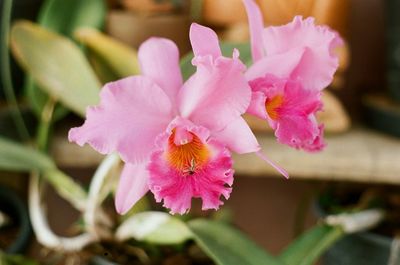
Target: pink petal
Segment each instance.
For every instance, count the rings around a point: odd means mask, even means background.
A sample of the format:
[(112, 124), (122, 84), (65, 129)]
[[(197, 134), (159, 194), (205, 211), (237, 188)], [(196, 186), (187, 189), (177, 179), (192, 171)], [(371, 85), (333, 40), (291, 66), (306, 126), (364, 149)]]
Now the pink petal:
[(244, 65), (237, 58), (229, 59), (231, 58), (220, 57), (215, 60), (209, 56), (203, 57), (196, 57), (193, 61), (197, 67), (197, 71), (184, 85), (179, 95), (180, 103), (180, 112), (183, 117), (189, 119), (196, 124), (201, 125), (213, 131), (221, 130), (238, 117), (245, 112), (250, 102), (251, 96), (250, 88), (242, 73), (244, 69)]
[(250, 103), (249, 107), (247, 111), (248, 114), (258, 117), (265, 120), (267, 119), (266, 107), (265, 103), (266, 101), (266, 97), (264, 93), (259, 91), (256, 91), (252, 93), (252, 99)]
[(170, 40), (162, 38), (157, 38), (153, 37), (144, 42), (140, 47), (138, 52), (138, 56), (141, 67), (142, 75), (149, 77), (159, 85), (169, 97), (174, 106), (176, 96), (183, 83), (179, 63), (179, 52), (175, 43)]
[(263, 18), (259, 8), (256, 3), (252, 0), (243, 0), (246, 8), (250, 30), (251, 44), (253, 63), (256, 62), (264, 56), (263, 43), (262, 37), (263, 35), (263, 29), (264, 27), (263, 22)]
[(147, 161), (146, 163), (136, 164), (125, 164), (124, 168), (122, 172), (116, 194), (115, 203), (116, 209), (119, 214), (124, 214), (130, 210), (135, 204), (137, 202), (147, 193), (149, 189), (148, 184), (148, 180), (149, 174), (146, 168)]
[(100, 94), (100, 105), (87, 108), (87, 117), (85, 123), (80, 127), (71, 129), (69, 133), (69, 140), (77, 143), (82, 146), (86, 143), (90, 144), (94, 149), (103, 154), (110, 153), (117, 151), (125, 162), (132, 163), (142, 162), (148, 159), (150, 154), (154, 148), (155, 138), (167, 128), (172, 116), (172, 108), (169, 99), (162, 89), (149, 79), (141, 76), (137, 76), (127, 78), (114, 82), (105, 85)]
[(326, 143), (324, 141), (324, 126), (322, 123), (318, 128), (319, 132), (317, 136), (315, 138), (313, 142), (307, 145), (303, 146), (303, 149), (309, 152), (318, 152), (322, 150), (326, 147)]
[(194, 55), (197, 56), (205, 56), (210, 55), (215, 58), (221, 56), (221, 51), (219, 46), (218, 37), (215, 32), (211, 29), (207, 27), (202, 26), (196, 23), (192, 23), (190, 30), (190, 39)]
[[(313, 114), (318, 111), (322, 109), (321, 92), (319, 91), (310, 90), (303, 88), (299, 81), (285, 80), (281, 80), (285, 82), (285, 85), (282, 86), (282, 82), (277, 80), (278, 86), (274, 86), (277, 90), (281, 90), (284, 95), (284, 105), (281, 106), (279, 111), (280, 115), (303, 115), (307, 116)], [(266, 92), (267, 97), (273, 96), (272, 92), (273, 93), (279, 93), (278, 91), (274, 91), (270, 89)]]
[[(203, 134), (204, 128), (191, 125), (189, 121), (188, 123), (183, 123), (182, 127), (179, 125), (165, 137), (162, 138), (163, 142), (160, 141), (160, 149), (156, 151), (152, 154), (148, 169), (150, 173), (149, 182), (150, 189), (154, 195), (157, 202), (164, 201), (164, 206), (170, 209), (172, 214), (176, 213), (183, 214), (188, 212), (191, 206), (192, 198), (201, 198), (203, 201), (203, 210), (210, 209), (216, 209), (224, 203), (220, 199), (221, 195), (228, 199), (232, 189), (230, 187), (233, 182), (232, 160), (229, 151), (222, 144), (215, 140), (209, 138), (205, 139)], [(174, 141), (172, 133), (177, 131), (177, 129), (186, 130), (191, 133), (196, 141), (196, 147), (200, 148), (191, 150), (197, 153), (197, 150), (206, 150), (207, 157), (203, 160), (195, 160), (198, 156), (182, 156), (186, 161), (194, 161), (179, 167), (170, 159), (176, 159), (177, 155), (172, 158), (168, 155), (177, 147), (171, 146)], [(192, 152), (188, 152), (186, 155), (193, 154)], [(184, 148), (190, 148), (189, 145)], [(198, 143), (200, 138), (201, 144)], [(198, 136), (197, 132), (201, 133)]]
[(266, 110), (266, 102), (267, 98), (273, 97), (277, 93), (283, 93), (284, 88), (286, 84), (286, 79), (280, 79), (273, 75), (268, 74), (263, 77), (259, 77), (248, 82), (252, 90), (252, 99), (248, 109), (247, 113), (258, 117), (262, 119), (267, 120), (268, 116)]
[(270, 74), (279, 77), (284, 78), (288, 78), (298, 66), (302, 59), (305, 52), (305, 50), (303, 47), (299, 47), (286, 52), (281, 54), (275, 54), (269, 55), (263, 58), (256, 62), (247, 70), (246, 75), (247, 80), (253, 80), (260, 77)]
[(256, 138), (246, 122), (241, 116), (234, 121), (227, 126), (224, 130), (214, 133), (213, 136), (217, 141), (225, 145), (230, 150), (240, 154), (256, 152), (261, 149)]
[(314, 118), (302, 115), (296, 115), (291, 116), (284, 116), (279, 120), (275, 134), (277, 138), (280, 143), (285, 144), (297, 149), (303, 149), (307, 150), (309, 146), (316, 142), (316, 138), (319, 137), (321, 133), (319, 127)]
[[(269, 27), (264, 30), (264, 46), (267, 52), (267, 56), (271, 56), (279, 54), (284, 54), (292, 50), (302, 48), (307, 50), (298, 66), (292, 74), (292, 78), (298, 78), (302, 82), (304, 87), (308, 89), (313, 89), (320, 90), (326, 87), (332, 81), (333, 75), (338, 66), (338, 60), (337, 56), (333, 54), (333, 49), (342, 42), (338, 34), (325, 26), (315, 26), (313, 18), (308, 18), (304, 20), (300, 16), (296, 16), (292, 22), (286, 25), (277, 27)], [(286, 63), (282, 60), (282, 64)]]

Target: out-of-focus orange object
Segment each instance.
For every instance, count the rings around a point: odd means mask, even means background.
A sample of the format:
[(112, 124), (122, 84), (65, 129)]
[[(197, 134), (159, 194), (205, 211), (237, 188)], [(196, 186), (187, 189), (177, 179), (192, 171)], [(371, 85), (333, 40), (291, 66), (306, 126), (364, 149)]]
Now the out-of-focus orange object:
[(306, 17), (312, 16), (316, 18), (317, 24), (325, 24), (338, 31), (342, 36), (347, 37), (347, 28), (349, 9), (350, 5), (349, 0), (256, 0), (260, 7), (264, 16), (264, 19), (267, 25), (281, 25), (290, 22), (294, 16), (299, 15)]
[(247, 17), (242, 0), (203, 0), (202, 13), (202, 17), (205, 23), (216, 26), (228, 26), (233, 25), (237, 23), (246, 21)]
[[(266, 25), (281, 25), (292, 21), (294, 16), (299, 15), (306, 17), (312, 16), (316, 18), (317, 24), (326, 24), (340, 33), (342, 37), (347, 37), (347, 30), (348, 14), (350, 5), (349, 0), (255, 0), (258, 4), (263, 14)], [(229, 27), (239, 23), (246, 22), (247, 18), (242, 0), (203, 0), (203, 5), (202, 12), (205, 23), (211, 25)]]
[(149, 14), (167, 13), (172, 11), (174, 8), (173, 4), (169, 1), (157, 3), (156, 1), (152, 0), (120, 0), (121, 3), (123, 7), (128, 10), (135, 12)]
[[(306, 17), (311, 15), (314, 2), (319, 0), (256, 0), (262, 11), (266, 24), (271, 25), (280, 25), (285, 24), (292, 20), (295, 15), (302, 15)], [(338, 1), (334, 0), (332, 1)]]

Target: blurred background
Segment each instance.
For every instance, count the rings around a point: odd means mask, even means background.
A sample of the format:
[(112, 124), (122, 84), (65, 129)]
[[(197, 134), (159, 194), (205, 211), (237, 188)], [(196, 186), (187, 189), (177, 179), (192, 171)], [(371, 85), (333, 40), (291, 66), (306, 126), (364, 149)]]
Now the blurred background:
[[(325, 108), (317, 119), (325, 123), (327, 148), (322, 153), (308, 154), (279, 145), (263, 122), (247, 116), (249, 122), (260, 138), (260, 142), (272, 160), (284, 167), (291, 174), (291, 179), (285, 180), (253, 155), (235, 157), (236, 178), (232, 195), (219, 213), (200, 212), (200, 204), (196, 200), (193, 215), (204, 215), (228, 219), (265, 249), (276, 255), (304, 230), (316, 224), (321, 216), (352, 208), (363, 209), (378, 206), (387, 210), (387, 219), (373, 231), (348, 236), (333, 246), (323, 259), (322, 264), (382, 265), (389, 264), (400, 229), (400, 90), (400, 0), (256, 0), (262, 11), (267, 26), (287, 24), (296, 15), (315, 17), (317, 24), (326, 24), (338, 31), (345, 41), (343, 46), (337, 50), (340, 60), (340, 66), (333, 83), (324, 93)], [(242, 58), (249, 57), (247, 16), (241, 0), (62, 0), (1, 0), (2, 14), (1, 18), (2, 34), (0, 109), (0, 136), (30, 145), (32, 136), (41, 138), (40, 120), (49, 106), (41, 89), (57, 99), (57, 82), (48, 78), (76, 65), (59, 65), (57, 59), (68, 62), (69, 54), (66, 48), (58, 50), (48, 43), (51, 37), (20, 21), (28, 20), (75, 43), (86, 57), (100, 84), (137, 73), (136, 50), (144, 40), (152, 36), (159, 36), (173, 39), (178, 45), (183, 61), (190, 62), (188, 33), (191, 22), (196, 22), (212, 27), (226, 45), (241, 45)], [(66, 137), (68, 129), (82, 122), (77, 101), (74, 97), (64, 100), (61, 96), (61, 102), (50, 106), (54, 112), (45, 149), (59, 167), (81, 184), (88, 186), (94, 171), (103, 158), (88, 147), (81, 148), (68, 142)], [(0, 171), (0, 209), (10, 222), (2, 227), (0, 214), (0, 249), (7, 249), (20, 239), (27, 212), (29, 176), (5, 170)], [(75, 233), (78, 212), (59, 196), (54, 187), (49, 185), (43, 199), (50, 225), (58, 234), (67, 236)], [(64, 264), (65, 260), (38, 244), (27, 228), (26, 238), (15, 251), (51, 264)], [(55, 60), (43, 65), (37, 49), (47, 49), (47, 56)], [(80, 79), (66, 71), (65, 83), (72, 86)], [(22, 115), (23, 130), (16, 116), (16, 108)], [(11, 16), (7, 18), (7, 2), (12, 2)], [(149, 195), (148, 201), (152, 208), (158, 207)], [(128, 56), (133, 59), (130, 63), (121, 59)], [(11, 31), (11, 38), (9, 30), (16, 23), (22, 23)], [(87, 92), (82, 95), (83, 100), (91, 94)], [(105, 250), (102, 255), (113, 255)], [(13, 215), (17, 221), (12, 225)]]

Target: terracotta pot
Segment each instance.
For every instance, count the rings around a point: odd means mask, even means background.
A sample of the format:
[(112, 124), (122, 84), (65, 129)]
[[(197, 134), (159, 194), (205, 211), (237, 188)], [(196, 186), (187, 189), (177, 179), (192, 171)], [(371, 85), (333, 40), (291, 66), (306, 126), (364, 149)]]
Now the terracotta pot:
[(124, 42), (133, 47), (138, 48), (142, 42), (149, 38), (149, 37), (156, 36), (168, 38), (174, 41), (177, 45), (182, 55), (186, 54), (190, 49), (189, 35), (190, 19), (187, 15), (170, 15), (148, 16), (141, 16), (125, 11), (119, 11), (115, 10), (110, 12), (107, 21), (107, 31), (111, 36)]
[(242, 0), (203, 0), (202, 15), (205, 23), (208, 24), (218, 26), (228, 26), (239, 22), (243, 22), (247, 21), (247, 17)]

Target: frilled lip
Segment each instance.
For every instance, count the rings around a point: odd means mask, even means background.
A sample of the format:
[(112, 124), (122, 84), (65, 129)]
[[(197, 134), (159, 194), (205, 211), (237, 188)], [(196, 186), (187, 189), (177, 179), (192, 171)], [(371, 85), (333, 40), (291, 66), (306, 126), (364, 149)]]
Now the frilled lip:
[[(149, 187), (158, 202), (164, 201), (164, 206), (170, 209), (172, 214), (178, 213), (183, 214), (189, 211), (192, 198), (201, 198), (203, 202), (202, 210), (213, 209), (218, 209), (223, 203), (220, 199), (221, 196), (228, 200), (233, 179), (232, 159), (228, 150), (224, 145), (215, 140), (210, 136), (204, 133), (204, 128), (193, 125), (186, 121), (181, 119), (179, 123), (174, 124), (171, 130), (158, 138), (159, 149), (152, 154), (147, 168), (149, 173)], [(176, 137), (178, 131), (185, 131), (177, 140)]]
[(249, 112), (268, 121), (271, 128), (275, 130), (275, 134), (279, 142), (288, 145), (297, 149), (302, 149), (312, 152), (321, 150), (325, 145), (323, 141), (323, 126), (318, 125), (315, 116), (316, 112), (322, 109), (321, 91), (310, 90), (303, 88), (300, 82), (287, 79), (278, 78), (272, 75), (266, 75), (265, 77), (256, 79), (250, 82), (253, 92), (253, 99), (250, 105)]

